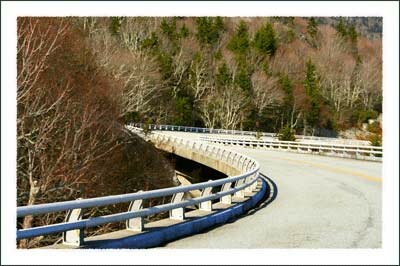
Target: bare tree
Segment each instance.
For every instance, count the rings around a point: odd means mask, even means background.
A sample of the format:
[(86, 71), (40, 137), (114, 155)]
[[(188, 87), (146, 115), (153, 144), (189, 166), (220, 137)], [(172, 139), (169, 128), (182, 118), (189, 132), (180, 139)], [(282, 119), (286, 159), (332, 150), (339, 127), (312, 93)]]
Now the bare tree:
[(17, 84), (18, 88), (17, 95), (17, 101), (22, 101), (28, 95), (38, 82), (40, 75), (48, 66), (46, 65), (48, 57), (56, 50), (59, 45), (59, 39), (65, 32), (67, 25), (61, 20), (55, 31), (50, 29), (50, 25), (46, 28), (39, 26), (39, 20), (30, 18), (19, 19), (18, 33), (17, 31), (18, 41), (17, 53), (18, 59), (18, 63)]
[(314, 60), (317, 64), (317, 68), (319, 72), (321, 92), (322, 96), (329, 100), (333, 103), (334, 108), (338, 115), (339, 120), (342, 120), (343, 111), (347, 108), (351, 108), (358, 99), (360, 92), (359, 87), (355, 86), (352, 86), (352, 75), (356, 67), (356, 62), (353, 56), (347, 52), (347, 48), (341, 39), (337, 38), (334, 30), (323, 26), (321, 32), (325, 41), (321, 44), (320, 49), (313, 54)]
[(201, 58), (192, 61), (190, 65), (189, 80), (191, 81), (190, 84), (190, 88), (192, 92), (194, 97), (194, 101), (196, 102), (200, 101), (205, 93), (210, 90), (211, 87), (207, 71), (207, 62)]
[(120, 115), (123, 116), (133, 112), (145, 114), (151, 112), (153, 101), (159, 97), (163, 86), (160, 76), (155, 58), (141, 48), (141, 44), (144, 39), (148, 38), (156, 26), (156, 20), (145, 18), (125, 18), (121, 26), (120, 32), (122, 43), (117, 42), (117, 39), (109, 31), (106, 27), (100, 27), (98, 31), (89, 38), (90, 45), (94, 52), (98, 61), (99, 65), (111, 73), (113, 78), (121, 82), (122, 92), (120, 96), (121, 108)]
[(374, 104), (380, 101), (382, 93), (382, 74), (381, 70), (382, 66), (381, 63), (382, 61), (377, 58), (370, 58), (369, 60), (364, 62), (361, 66), (360, 73), (358, 79), (358, 85), (361, 91), (360, 96), (364, 109), (372, 109)]
[[(47, 62), (50, 55), (54, 53), (58, 47), (61, 36), (65, 33), (66, 27), (62, 20), (56, 26), (56, 30), (50, 31), (50, 22), (44, 27), (40, 24), (38, 19), (28, 18), (22, 18), (18, 20), (18, 31), (17, 64), (18, 68), (17, 81), (17, 101), (18, 105), (17, 124), (17, 136), (18, 150), (17, 173), (20, 183), (26, 184), (29, 192), (26, 196), (28, 205), (34, 204), (39, 190), (39, 185), (38, 180), (35, 180), (35, 172), (38, 166), (36, 153), (42, 145), (42, 142), (47, 138), (51, 128), (54, 128), (56, 122), (63, 118), (58, 114), (53, 115), (44, 121), (41, 127), (32, 126), (37, 118), (55, 113), (54, 110), (60, 107), (65, 96), (62, 92), (51, 105), (42, 101), (45, 97), (43, 90), (37, 90), (37, 85), (39, 82), (41, 73), (48, 68)], [(23, 228), (30, 227), (33, 219), (31, 216), (26, 216), (23, 222)], [(26, 240), (21, 244), (26, 246)]]
[(216, 126), (227, 129), (235, 129), (242, 121), (243, 117), (242, 113), (248, 99), (248, 98), (239, 87), (232, 83), (221, 89), (213, 89), (211, 93), (203, 101), (201, 107), (201, 116), (203, 120), (207, 127), (213, 128)]
[(120, 31), (121, 33), (121, 39), (123, 43), (129, 50), (133, 51), (137, 51), (141, 49), (141, 45), (143, 41), (151, 36), (151, 33), (155, 31), (157, 27), (157, 22), (154, 18), (144, 17), (125, 17), (122, 23)]
[(122, 103), (122, 115), (135, 112), (147, 113), (151, 111), (153, 102), (156, 98), (160, 96), (161, 88), (161, 81), (157, 66), (153, 58), (145, 53), (140, 51), (133, 51), (125, 55), (125, 60), (120, 57), (115, 58), (113, 68), (114, 77), (122, 81), (123, 86)]
[(254, 72), (251, 78), (252, 85), (254, 94), (253, 100), (257, 109), (260, 115), (266, 108), (272, 104), (277, 104), (281, 102), (283, 97), (283, 92), (279, 88), (277, 83), (279, 78), (273, 77), (267, 77), (261, 70), (257, 70), (259, 71)]
[(237, 85), (232, 84), (225, 89), (224, 89), (217, 99), (216, 99), (219, 107), (218, 110), (218, 115), (222, 128), (231, 129), (235, 129), (239, 125), (243, 118), (241, 114), (246, 104), (247, 98), (243, 92)]
[[(87, 84), (79, 84), (79, 89), (73, 82), (69, 83), (68, 78), (56, 77), (52, 80), (54, 68), (51, 64), (57, 58), (56, 53), (69, 37), (69, 30), (62, 19), (22, 18), (18, 20), (18, 47), (17, 61), (18, 67), (17, 90), (17, 185), (18, 205), (29, 205), (77, 198), (83, 195), (82, 186), (105, 176), (103, 170), (96, 168), (99, 163), (104, 163), (105, 157), (122, 145), (116, 141), (120, 136), (115, 129), (116, 125), (110, 121), (110, 108), (106, 108), (101, 102), (87, 100), (84, 104), (74, 99), (78, 89), (80, 94)], [(41, 225), (64, 218), (64, 214), (59, 213), (35, 217), (27, 216), (19, 222), (21, 228), (28, 228), (34, 225)], [(37, 238), (30, 241), (24, 240), (19, 243), (19, 247), (29, 247), (36, 244), (42, 238)], [(57, 65), (58, 71), (62, 71), (61, 66)]]
[(358, 49), (360, 54), (362, 58), (362, 63), (359, 70), (358, 84), (361, 88), (360, 98), (364, 108), (367, 109), (371, 109), (377, 103), (381, 103), (382, 89), (382, 45), (380, 41), (371, 41), (365, 38), (360, 38), (358, 42), (359, 47)]
[(216, 90), (214, 86), (212, 86), (208, 94), (202, 99), (199, 106), (201, 119), (202, 119), (204, 123), (207, 128), (214, 128), (217, 126), (218, 120), (217, 110), (218, 108), (216, 100)]

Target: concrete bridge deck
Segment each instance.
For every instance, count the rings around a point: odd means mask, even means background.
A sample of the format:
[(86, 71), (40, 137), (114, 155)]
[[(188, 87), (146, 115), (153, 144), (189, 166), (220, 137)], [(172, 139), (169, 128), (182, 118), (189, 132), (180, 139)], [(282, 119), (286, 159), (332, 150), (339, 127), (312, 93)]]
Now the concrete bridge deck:
[[(164, 247), (169, 248), (381, 248), (381, 176), (382, 164), (378, 162), (372, 162), (313, 155), (238, 147), (229, 147), (230, 149), (238, 151), (255, 159), (261, 164), (261, 172), (273, 180), (277, 186), (278, 193), (277, 198), (266, 207), (259, 209), (240, 219), (209, 231), (172, 242)], [(185, 136), (193, 139), (197, 138), (199, 134), (192, 133), (179, 133), (180, 136)], [(177, 132), (168, 132), (169, 135)]]

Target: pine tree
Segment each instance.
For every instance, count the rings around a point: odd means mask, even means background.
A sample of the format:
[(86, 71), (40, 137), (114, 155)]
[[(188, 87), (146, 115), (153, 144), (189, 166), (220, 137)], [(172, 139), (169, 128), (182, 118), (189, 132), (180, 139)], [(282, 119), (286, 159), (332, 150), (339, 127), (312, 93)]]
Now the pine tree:
[(219, 16), (217, 16), (214, 21), (213, 26), (214, 30), (216, 30), (218, 32), (223, 32), (225, 30), (225, 26), (223, 18)]
[(255, 47), (262, 53), (273, 56), (275, 54), (277, 47), (277, 41), (275, 35), (274, 29), (270, 23), (267, 23), (266, 25), (262, 27), (256, 32), (253, 43), (254, 47)]
[(180, 29), (180, 36), (181, 38), (185, 38), (189, 36), (189, 30), (185, 24), (184, 23)]
[(158, 37), (156, 33), (154, 32), (152, 32), (150, 37), (143, 40), (142, 43), (142, 48), (146, 49), (150, 49), (154, 48), (158, 46)]
[(310, 38), (315, 38), (317, 34), (318, 30), (317, 25), (317, 23), (314, 17), (311, 17), (308, 22), (307, 30), (309, 35), (312, 37)]
[(357, 43), (357, 41), (358, 35), (354, 25), (352, 25), (348, 28), (347, 35), (348, 35), (351, 42), (353, 43)]
[(290, 26), (294, 24), (294, 20), (295, 18), (291, 16), (287, 17), (284, 17), (281, 19), (282, 23), (286, 25), (290, 25)]
[(210, 40), (209, 39), (209, 30), (211, 27), (211, 23), (209, 19), (210, 18), (204, 17), (198, 17), (200, 18), (196, 18), (196, 22), (197, 28), (196, 37), (200, 44), (209, 44)]
[(308, 124), (314, 128), (318, 125), (319, 120), (320, 116), (320, 99), (318, 83), (318, 78), (317, 78), (315, 65), (313, 64), (311, 60), (308, 60), (306, 64), (306, 77), (303, 83), (304, 85), (305, 91), (310, 100), (310, 108), (306, 115), (306, 119)]
[(218, 71), (216, 77), (216, 81), (217, 85), (221, 86), (228, 85), (231, 81), (232, 76), (231, 75), (226, 63), (223, 63), (218, 69)]
[(293, 86), (288, 76), (289, 75), (284, 75), (280, 78), (279, 82), (285, 94), (283, 101), (285, 107), (290, 108), (292, 105), (294, 100), (293, 91)]
[(306, 77), (304, 83), (305, 90), (307, 95), (314, 97), (318, 94), (318, 88), (317, 79), (316, 70), (315, 66), (309, 58), (306, 63)]
[(342, 18), (341, 19), (340, 17), (339, 22), (335, 27), (336, 30), (339, 36), (343, 38), (346, 38), (347, 34), (347, 28)]
[(359, 60), (357, 43), (358, 39), (358, 34), (356, 30), (354, 25), (351, 25), (348, 29), (348, 37), (350, 41), (351, 51), (353, 55), (356, 59), (357, 60)]
[(244, 90), (244, 91), (249, 92), (251, 88), (251, 83), (250, 76), (247, 70), (243, 67), (238, 71), (238, 72), (235, 78), (235, 82), (238, 86)]
[(247, 25), (245, 21), (241, 20), (237, 26), (234, 33), (232, 38), (228, 44), (227, 48), (238, 54), (243, 54), (247, 52), (249, 47), (249, 40), (248, 29)]
[(178, 36), (176, 29), (176, 17), (174, 17), (169, 23), (166, 18), (163, 18), (161, 22), (160, 26), (162, 33), (166, 35), (170, 40), (176, 40)]
[(208, 17), (200, 17), (196, 19), (196, 23), (197, 27), (196, 37), (200, 44), (207, 45), (205, 44), (211, 45), (216, 44), (219, 39), (221, 34), (224, 30), (225, 28), (223, 20), (221, 17), (212, 18)]
[(120, 34), (120, 29), (122, 24), (123, 18), (121, 17), (111, 17), (111, 21), (110, 30), (112, 35), (116, 36)]
[(286, 121), (288, 125), (291, 118), (294, 100), (293, 90), (293, 86), (291, 81), (288, 76), (289, 75), (282, 75), (279, 80), (279, 83), (281, 87), (285, 94), (284, 93), (282, 108), (282, 112)]

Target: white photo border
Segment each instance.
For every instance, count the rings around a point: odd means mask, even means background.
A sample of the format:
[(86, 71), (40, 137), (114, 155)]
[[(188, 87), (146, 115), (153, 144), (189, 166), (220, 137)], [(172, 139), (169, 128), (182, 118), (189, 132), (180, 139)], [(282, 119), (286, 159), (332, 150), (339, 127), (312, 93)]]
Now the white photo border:
[[(260, 1), (250, 2), (143, 2), (1, 2), (1, 11), (1, 149), (1, 264), (157, 264), (308, 264), (399, 264), (399, 170), (398, 165), (399, 155), (399, 2), (299, 2), (264, 2)], [(383, 227), (382, 237), (383, 243), (381, 249), (205, 249), (180, 250), (160, 249), (134, 250), (17, 250), (15, 244), (16, 230), (15, 226), (16, 216), (16, 80), (16, 17), (21, 16), (218, 16), (383, 16), (383, 129), (384, 134), (383, 181)]]

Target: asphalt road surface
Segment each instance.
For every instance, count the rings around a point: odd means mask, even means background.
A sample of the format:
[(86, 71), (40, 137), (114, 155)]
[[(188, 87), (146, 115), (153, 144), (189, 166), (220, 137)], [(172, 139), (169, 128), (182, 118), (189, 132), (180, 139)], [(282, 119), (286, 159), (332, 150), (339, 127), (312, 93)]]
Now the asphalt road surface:
[(231, 146), (230, 148), (252, 157), (259, 161), (261, 168), (261, 172), (273, 180), (277, 187), (278, 193), (276, 198), (268, 205), (231, 223), (215, 228), (204, 233), (195, 235), (169, 243), (163, 248), (381, 248), (381, 215), (382, 163), (323, 156), (238, 147)]

